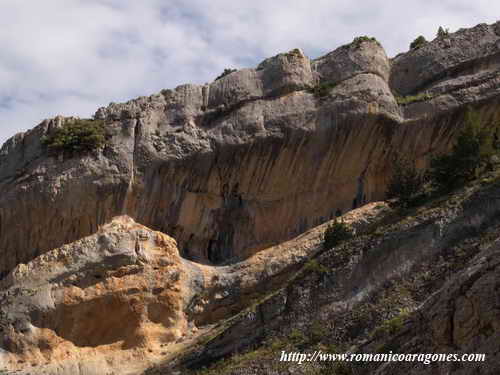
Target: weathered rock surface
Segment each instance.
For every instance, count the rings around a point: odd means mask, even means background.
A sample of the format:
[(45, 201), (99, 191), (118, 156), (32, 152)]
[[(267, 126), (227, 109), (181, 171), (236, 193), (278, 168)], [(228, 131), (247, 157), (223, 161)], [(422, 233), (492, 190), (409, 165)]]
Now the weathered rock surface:
[[(134, 358), (145, 358), (143, 353), (176, 341), (191, 332), (184, 314), (185, 304), (195, 289), (191, 288), (190, 274), (184, 271), (174, 240), (158, 232), (153, 232), (125, 217), (120, 217), (103, 227), (94, 235), (44, 254), (27, 264), (20, 264), (1, 283), (0, 304), (0, 363), (10, 370), (18, 369), (27, 372), (35, 369), (37, 373), (58, 374), (104, 374), (121, 367), (124, 360), (132, 364), (128, 370), (133, 374), (138, 368), (133, 362)], [(72, 372), (75, 368), (80, 368), (79, 372)]]
[[(66, 120), (59, 118), (44, 122), (37, 127), (6, 142), (0, 153), (0, 275), (47, 251), (95, 232), (98, 226), (121, 214), (126, 214), (148, 227), (168, 233), (176, 239), (183, 256), (203, 262), (220, 263), (234, 257), (249, 256), (258, 250), (291, 238), (308, 229), (331, 218), (337, 210), (345, 211), (369, 201), (383, 198), (393, 153), (402, 151), (415, 156), (422, 166), (429, 154), (447, 147), (469, 104), (474, 104), (488, 122), (498, 118), (500, 82), (498, 23), (454, 33), (389, 61), (378, 42), (366, 40), (353, 43), (312, 61), (296, 50), (267, 59), (255, 69), (244, 69), (230, 74), (208, 85), (186, 85), (121, 104), (112, 104), (96, 111), (96, 118), (105, 119), (110, 138), (105, 147), (91, 155), (67, 159), (49, 158), (40, 145), (40, 138)], [(422, 86), (432, 94), (432, 99), (398, 106), (390, 89), (402, 94), (413, 93)], [(326, 83), (336, 84), (325, 97), (318, 97), (305, 88)]]
[[(136, 374), (170, 354), (178, 352), (181, 344), (186, 345), (195, 337), (197, 332), (234, 315), (251, 304), (264, 293), (282, 285), (302, 263), (321, 248), (324, 225), (275, 248), (267, 249), (243, 262), (225, 267), (204, 266), (182, 259), (172, 238), (136, 223), (128, 216), (120, 216), (100, 228), (97, 233), (39, 256), (27, 264), (20, 264), (0, 282), (0, 370), (7, 369), (24, 375), (35, 369), (37, 374), (74, 374), (77, 367), (80, 375), (100, 375), (105, 373)], [(378, 208), (371, 207), (369, 214), (359, 215), (368, 208), (353, 211), (344, 218), (360, 231), (364, 231), (385, 205), (379, 203)]]
[(397, 56), (393, 59), (390, 80), (391, 88), (401, 95), (408, 95), (427, 88), (438, 82), (452, 81), (458, 77), (498, 71), (500, 66), (499, 58), (500, 50), (500, 33), (499, 22), (493, 25), (481, 24), (469, 29), (462, 29), (449, 35), (438, 38), (431, 43), (427, 43), (422, 47)]
[[(396, 348), (403, 352), (485, 352), (490, 360), (486, 365), (368, 366), (354, 369), (360, 373), (419, 373), (494, 374), (498, 373), (498, 323), (499, 188), (491, 175), (482, 188), (478, 182), (448, 201), (438, 201), (405, 218), (382, 203), (372, 203), (342, 216), (358, 230), (356, 239), (325, 253), (321, 246), (326, 223), (338, 214), (384, 197), (393, 155), (400, 152), (415, 157), (423, 167), (432, 153), (447, 149), (471, 104), (487, 124), (500, 122), (500, 22), (456, 32), (389, 60), (378, 42), (363, 38), (312, 61), (298, 49), (266, 59), (254, 69), (235, 71), (207, 85), (189, 85), (99, 109), (94, 116), (105, 123), (108, 138), (105, 147), (77, 157), (50, 156), (40, 142), (68, 120), (59, 116), (7, 141), (0, 151), (0, 367), (22, 374), (94, 375), (113, 374), (163, 373), (194, 370), (238, 351), (263, 348), (277, 338), (279, 347), (303, 351), (327, 344), (368, 353)], [(295, 364), (276, 366), (275, 350), (267, 350), (257, 364), (251, 358), (240, 368), (235, 364), (228, 374), (302, 374)], [(396, 96), (413, 95), (405, 104)], [(298, 341), (295, 329), (309, 337)], [(316, 363), (313, 370), (321, 371), (324, 366)]]
[[(498, 174), (493, 185), (479, 182), (452, 196), (432, 202), (407, 217), (385, 208), (366, 235), (360, 233), (350, 241), (320, 254), (306, 264), (296, 277), (252, 308), (242, 312), (198, 347), (161, 366), (152, 366), (147, 375), (176, 373), (204, 375), (305, 374), (435, 374), (497, 374), (500, 367), (499, 339), (500, 309), (498, 289), (500, 277), (500, 210)], [(484, 362), (394, 362), (380, 361), (338, 364), (318, 361), (303, 363), (278, 361), (282, 351), (308, 353), (320, 350), (324, 353), (390, 353), (412, 354), (427, 353), (462, 354), (485, 353)]]

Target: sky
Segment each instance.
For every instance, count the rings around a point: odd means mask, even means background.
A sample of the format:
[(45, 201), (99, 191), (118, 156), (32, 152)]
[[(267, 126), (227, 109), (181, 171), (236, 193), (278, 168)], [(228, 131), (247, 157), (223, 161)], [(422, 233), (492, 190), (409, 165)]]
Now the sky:
[(186, 83), (202, 84), (210, 82), (226, 68), (255, 67), (262, 59), (299, 47), (311, 58), (319, 57), (360, 35), (374, 36), (381, 42), (390, 57), (407, 50), (410, 42), (418, 35), (423, 35), (429, 40), (433, 39), (439, 26), (455, 31), (463, 27), (471, 27), (479, 23), (494, 23), (500, 16), (500, 1), (486, 0), (384, 0), (344, 1), (340, 0), (109, 0), (0, 0), (0, 144), (16, 133), (34, 127), (44, 119), (59, 115), (91, 117), (99, 107), (154, 93)]

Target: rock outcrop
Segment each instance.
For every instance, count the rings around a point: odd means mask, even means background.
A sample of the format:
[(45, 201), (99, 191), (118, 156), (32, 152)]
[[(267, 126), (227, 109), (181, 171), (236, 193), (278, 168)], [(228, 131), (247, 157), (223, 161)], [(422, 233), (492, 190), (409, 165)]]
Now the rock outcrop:
[[(315, 345), (334, 345), (363, 354), (397, 349), (406, 352), (453, 352), (484, 351), (491, 359), (487, 366), (432, 365), (434, 373), (495, 374), (498, 368), (498, 303), (488, 303), (498, 296), (498, 175), (496, 171), (453, 196), (438, 199), (407, 217), (376, 200), (383, 199), (396, 153), (415, 158), (419, 167), (425, 167), (431, 154), (447, 150), (471, 106), (487, 125), (500, 122), (500, 22), (451, 33), (390, 60), (378, 42), (364, 36), (313, 61), (297, 49), (267, 59), (254, 68), (229, 73), (207, 85), (185, 85), (147, 97), (98, 109), (94, 117), (105, 124), (106, 145), (85, 154), (49, 154), (42, 141), (74, 118), (56, 117), (8, 140), (0, 150), (0, 370), (42, 374), (159, 374), (200, 369), (232, 354), (257, 347), (264, 354), (254, 372), (252, 358), (240, 373), (237, 366), (231, 374), (284, 373), (275, 367), (275, 352), (265, 347), (313, 350)], [(355, 228), (356, 238), (334, 249), (322, 249), (324, 228), (338, 215)], [(427, 369), (374, 364), (357, 370), (362, 373), (419, 373)], [(302, 339), (296, 329), (311, 337)]]
[[(498, 300), (500, 269), (499, 172), (494, 177), (479, 181), (452, 195), (434, 200), (407, 215), (382, 206), (376, 219), (353, 239), (330, 250), (317, 253), (280, 289), (263, 297), (256, 305), (243, 311), (209, 336), (202, 344), (177, 356), (176, 360), (149, 368), (148, 375), (169, 374), (173, 369), (185, 374), (207, 375), (308, 374), (420, 374), (495, 375), (500, 365), (499, 344), (500, 307)], [(300, 366), (297, 361), (280, 362), (282, 351), (311, 354), (319, 351), (325, 354), (344, 353), (379, 355), (379, 359), (338, 363), (328, 360), (305, 361)], [(380, 354), (455, 354), (459, 360), (463, 354), (485, 354), (484, 361), (419, 361), (409, 362), (381, 360)]]
[[(132, 374), (136, 374), (178, 352), (180, 344), (186, 346), (198, 335), (214, 324), (229, 318), (258, 300), (262, 295), (280, 286), (310, 257), (321, 250), (323, 226), (275, 248), (267, 249), (243, 262), (225, 267), (204, 266), (182, 259), (179, 255), (175, 240), (164, 234), (150, 230), (126, 216), (119, 216), (100, 228), (97, 233), (39, 256), (26, 264), (20, 264), (0, 282), (0, 370), (6, 369), (27, 375), (33, 368), (39, 374), (74, 374), (77, 367), (80, 375), (98, 375), (115, 372), (122, 374), (125, 368)], [(369, 214), (359, 215), (368, 208), (353, 211), (344, 218), (362, 233), (385, 206), (380, 203), (377, 208), (371, 207)]]
[[(499, 73), (498, 23), (457, 32), (390, 60), (376, 41), (362, 38), (315, 60), (310, 60), (298, 49), (267, 59), (255, 69), (244, 69), (227, 75), (208, 85), (186, 85), (121, 104), (112, 104), (97, 111), (95, 117), (105, 121), (109, 138), (105, 147), (91, 155), (67, 159), (48, 157), (40, 143), (40, 138), (65, 122), (63, 118), (45, 121), (34, 129), (7, 141), (0, 153), (0, 272), (3, 276), (17, 265), (56, 247), (93, 233), (101, 225), (117, 215), (126, 214), (148, 227), (168, 233), (176, 239), (183, 256), (202, 262), (221, 263), (233, 257), (246, 257), (258, 250), (291, 238), (309, 228), (330, 219), (338, 210), (345, 212), (364, 203), (383, 198), (393, 153), (403, 151), (417, 158), (419, 165), (424, 165), (429, 154), (447, 148), (469, 105), (474, 105), (488, 122), (498, 118)], [(398, 106), (392, 90), (401, 95), (415, 92), (424, 87), (432, 97)], [(314, 88), (329, 87), (320, 95), (315, 94)]]
[[(2, 281), (0, 296), (0, 346), (3, 350), (0, 354), (0, 362), (10, 370), (36, 368), (38, 373), (71, 373), (74, 368), (80, 368), (79, 373), (104, 374), (124, 361), (132, 362), (133, 358), (144, 357), (143, 352), (161, 347), (185, 336), (190, 331), (184, 313), (185, 301), (194, 290), (190, 284), (190, 276), (183, 268), (174, 239), (157, 232), (153, 232), (125, 217), (120, 217), (103, 227), (94, 235), (46, 253), (27, 264), (21, 264)], [(110, 367), (103, 358), (104, 353), (107, 357)]]

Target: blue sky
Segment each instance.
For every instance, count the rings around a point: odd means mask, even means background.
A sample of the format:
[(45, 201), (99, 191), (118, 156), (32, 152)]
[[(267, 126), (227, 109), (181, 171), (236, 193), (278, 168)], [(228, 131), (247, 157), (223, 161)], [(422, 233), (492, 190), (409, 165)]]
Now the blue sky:
[(454, 31), (462, 27), (470, 27), (482, 22), (493, 23), (500, 17), (500, 2), (485, 0), (355, 1), (333, 0), (248, 0), (46, 0), (42, 1), (0, 0), (0, 134), (0, 144), (17, 132), (31, 128), (43, 120), (59, 114), (90, 117), (98, 107), (150, 94), (185, 83), (203, 83), (212, 81), (224, 68), (252, 67), (265, 58), (299, 46), (311, 59), (322, 55), (360, 35), (375, 36), (383, 45), (390, 57), (407, 50), (410, 42), (420, 34), (431, 40), (440, 24)]

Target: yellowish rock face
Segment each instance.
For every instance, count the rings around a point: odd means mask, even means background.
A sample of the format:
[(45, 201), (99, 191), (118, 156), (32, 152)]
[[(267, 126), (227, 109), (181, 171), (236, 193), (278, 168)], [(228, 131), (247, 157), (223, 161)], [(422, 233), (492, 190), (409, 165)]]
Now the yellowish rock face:
[(183, 310), (185, 301), (187, 276), (182, 267), (175, 241), (167, 235), (147, 229), (127, 217), (118, 217), (109, 224), (102, 227), (97, 234), (45, 254), (26, 265), (20, 264), (2, 284), (10, 286), (3, 295), (2, 311), (11, 319), (6, 331), (6, 348), (11, 354), (7, 355), (7, 364), (12, 368), (25, 368), (27, 363), (39, 365), (98, 355), (108, 352), (128, 356), (127, 352), (144, 352), (155, 350), (180, 338), (188, 332), (187, 321)]

